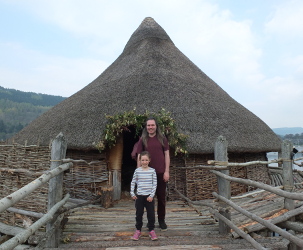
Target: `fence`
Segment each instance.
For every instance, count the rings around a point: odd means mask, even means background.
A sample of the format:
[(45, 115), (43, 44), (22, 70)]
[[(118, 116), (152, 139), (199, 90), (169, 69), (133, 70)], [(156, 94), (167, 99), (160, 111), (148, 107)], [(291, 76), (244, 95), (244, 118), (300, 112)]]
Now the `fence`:
[(62, 133), (60, 133), (52, 143), (51, 158), (50, 171), (46, 172), (36, 179), (13, 193), (0, 200), (0, 213), (11, 207), (20, 200), (25, 198), (34, 191), (39, 188), (45, 183), (49, 182), (48, 203), (48, 212), (28, 228), (23, 230), (12, 238), (0, 245), (0, 250), (6, 250), (13, 249), (17, 246), (23, 243), (40, 228), (46, 225), (46, 232), (44, 236), (45, 241), (45, 246), (50, 247), (57, 247), (59, 242), (60, 232), (58, 226), (63, 217), (58, 212), (61, 207), (66, 203), (69, 197), (68, 193), (63, 199), (63, 172), (69, 169), (73, 164), (72, 162), (61, 164), (63, 159), (65, 158), (66, 150), (66, 143)]
[[(294, 216), (303, 213), (303, 205), (295, 209), (294, 200), (298, 200), (303, 201), (303, 193), (293, 193), (292, 191), (294, 187), (292, 162), (300, 159), (294, 159), (292, 154), (293, 150), (292, 143), (285, 141), (282, 144), (281, 153), (282, 151), (282, 158), (276, 161), (264, 161), (240, 163), (228, 163), (227, 146), (227, 141), (223, 136), (219, 136), (215, 144), (215, 160), (207, 163), (214, 166), (198, 166), (201, 168), (210, 169), (210, 171), (218, 177), (218, 193), (213, 192), (213, 196), (218, 199), (218, 204), (216, 206), (206, 202), (193, 202), (183, 195), (177, 190), (176, 191), (180, 196), (189, 202), (195, 204), (204, 205), (210, 207), (210, 211), (219, 219), (219, 230), (220, 234), (229, 234), (233, 228), (233, 236), (240, 236), (248, 241), (257, 249), (265, 249), (247, 233), (260, 230), (267, 228), (277, 233), (291, 242), (290, 249), (296, 249), (296, 246), (303, 248), (303, 240), (295, 235), (293, 235), (294, 231), (302, 231), (297, 228), (303, 228), (303, 224), (301, 223), (293, 224)], [(231, 181), (263, 189), (285, 198), (284, 202), (284, 206), (288, 211), (281, 216), (270, 220), (265, 220), (258, 216), (247, 211), (231, 201), (231, 196), (230, 183)], [(274, 162), (282, 163), (283, 189), (285, 190), (262, 183), (246, 179), (238, 178), (229, 176), (229, 166), (247, 166), (255, 164), (269, 164)], [(229, 207), (231, 207), (248, 217), (258, 222), (250, 231), (246, 233), (240, 229), (232, 222)], [(291, 232), (286, 231), (275, 225), (276, 224), (287, 221), (284, 225), (292, 229)]]
[[(261, 245), (252, 238), (248, 233), (261, 230), (267, 228), (279, 234), (293, 243), (293, 250), (296, 246), (303, 247), (303, 240), (296, 236), (276, 226), (276, 224), (283, 222), (285, 226), (295, 231), (299, 231), (298, 227), (302, 229), (302, 224), (293, 224), (293, 217), (303, 213), (303, 206), (296, 208), (294, 206), (294, 200), (298, 200), (303, 201), (303, 194), (291, 192), (294, 186), (292, 166), (293, 161), (292, 156), (292, 144), (288, 142), (283, 142), (281, 151), (282, 153), (282, 158), (276, 161), (264, 161), (240, 163), (228, 163), (227, 142), (225, 138), (221, 136), (216, 141), (214, 150), (215, 160), (208, 162), (210, 166), (196, 166), (196, 168), (207, 169), (218, 177), (218, 193), (213, 192), (213, 195), (218, 201), (216, 205), (203, 201), (199, 201), (193, 202), (176, 190), (179, 195), (191, 203), (196, 203), (210, 207), (210, 211), (219, 219), (219, 230), (220, 234), (229, 234), (233, 228), (233, 237), (239, 237), (240, 236), (248, 241), (257, 249), (264, 249)], [(45, 242), (42, 246), (53, 248), (58, 247), (60, 236), (59, 226), (63, 217), (61, 208), (67, 201), (69, 197), (68, 193), (63, 199), (63, 172), (69, 169), (73, 164), (70, 159), (65, 159), (66, 149), (66, 143), (61, 132), (52, 143), (50, 171), (48, 171), (30, 183), (11, 194), (0, 200), (0, 211), (1, 213), (7, 209), (11, 208), (14, 204), (23, 199), (49, 181), (48, 204), (48, 212), (44, 215), (39, 214), (34, 215), (41, 218), (28, 228), (23, 230), (7, 241), (0, 245), (0, 249), (13, 249), (24, 242), (40, 228), (46, 225), (46, 233), (42, 237)], [(285, 198), (284, 207), (289, 210), (281, 216), (267, 221), (243, 209), (231, 201), (230, 181), (263, 189)], [(283, 166), (282, 170), (284, 190), (259, 182), (229, 176), (229, 167), (234, 166), (246, 167), (257, 163), (266, 165), (273, 162), (280, 162)], [(248, 217), (258, 222), (258, 223), (246, 233), (237, 227), (231, 220), (230, 207), (231, 207)]]

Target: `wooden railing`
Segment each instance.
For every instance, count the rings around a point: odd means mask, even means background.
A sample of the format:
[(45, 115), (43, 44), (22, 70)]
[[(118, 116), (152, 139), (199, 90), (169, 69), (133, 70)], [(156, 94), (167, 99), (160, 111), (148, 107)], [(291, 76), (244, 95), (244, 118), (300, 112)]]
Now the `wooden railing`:
[(54, 140), (52, 143), (51, 158), (50, 171), (46, 172), (36, 179), (13, 193), (0, 200), (0, 213), (10, 208), (19, 201), (25, 198), (34, 191), (49, 181), (48, 206), (48, 212), (43, 215), (39, 215), (41, 218), (34, 223), (29, 227), (27, 229), (19, 230), (20, 232), (12, 238), (0, 245), (0, 250), (8, 250), (13, 249), (17, 246), (27, 241), (29, 237), (42, 227), (46, 225), (46, 232), (44, 236), (45, 244), (43, 246), (53, 248), (58, 247), (60, 236), (59, 226), (63, 216), (58, 213), (59, 209), (66, 203), (69, 198), (69, 193), (63, 199), (63, 172), (73, 166), (72, 162), (62, 164), (62, 159), (65, 159), (66, 149), (66, 143), (63, 135), (61, 132)]
[[(219, 221), (219, 233), (225, 235), (230, 234), (232, 228), (234, 237), (242, 237), (252, 244), (257, 249), (265, 249), (247, 233), (258, 231), (267, 228), (272, 231), (276, 232), (283, 237), (291, 242), (289, 249), (297, 249), (296, 246), (303, 248), (303, 240), (295, 235), (294, 231), (303, 228), (303, 223), (294, 222), (294, 216), (303, 213), (303, 207), (302, 205), (297, 208), (295, 206), (294, 200), (298, 200), (303, 201), (303, 194), (291, 192), (294, 188), (294, 182), (292, 165), (294, 160), (295, 161), (301, 160), (303, 158), (294, 159), (292, 154), (293, 148), (292, 142), (284, 141), (281, 148), (282, 158), (274, 161), (255, 161), (243, 163), (229, 163), (227, 155), (227, 142), (224, 136), (219, 136), (215, 144), (215, 151), (214, 149), (215, 160), (208, 161), (209, 166), (196, 166), (200, 168), (208, 169), (217, 176), (218, 189), (218, 193), (214, 192), (212, 194), (218, 201), (215, 205), (207, 202), (199, 201), (194, 202), (190, 200), (175, 189), (178, 194), (184, 199), (193, 204), (208, 206), (210, 211)], [(230, 182), (232, 181), (265, 190), (285, 198), (283, 207), (289, 211), (278, 217), (269, 220), (265, 220), (258, 216), (247, 211), (231, 201), (231, 197)], [(275, 162), (282, 164), (283, 190), (278, 187), (274, 187), (263, 183), (254, 181), (247, 179), (238, 178), (229, 176), (229, 166), (239, 166), (243, 167), (258, 164), (262, 164), (267, 165)], [(232, 222), (231, 218), (230, 207), (253, 220), (259, 222), (248, 229), (246, 227), (246, 232), (240, 229)], [(286, 222), (283, 225), (295, 230), (286, 231), (275, 225), (282, 222)]]

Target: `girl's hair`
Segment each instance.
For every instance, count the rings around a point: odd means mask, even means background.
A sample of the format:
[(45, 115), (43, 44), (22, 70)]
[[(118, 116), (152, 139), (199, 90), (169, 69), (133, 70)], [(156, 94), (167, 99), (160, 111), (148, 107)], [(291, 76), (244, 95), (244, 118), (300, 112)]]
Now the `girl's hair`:
[(142, 132), (142, 141), (145, 148), (146, 150), (147, 148), (148, 133), (147, 130), (147, 121), (152, 120), (154, 120), (156, 125), (156, 134), (157, 138), (164, 148), (164, 136), (160, 129), (160, 126), (159, 128), (158, 123), (156, 119), (152, 117), (151, 117), (146, 120), (145, 126)]
[(141, 161), (142, 156), (146, 156), (150, 159), (149, 160), (151, 159), (150, 154), (148, 151), (143, 151), (142, 153), (141, 151), (140, 158)]

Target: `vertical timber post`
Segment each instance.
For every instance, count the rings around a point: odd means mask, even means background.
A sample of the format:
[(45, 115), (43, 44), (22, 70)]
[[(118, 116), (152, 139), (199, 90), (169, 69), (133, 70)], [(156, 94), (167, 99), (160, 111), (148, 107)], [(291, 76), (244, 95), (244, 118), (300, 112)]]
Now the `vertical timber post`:
[(113, 200), (117, 200), (121, 199), (121, 170), (114, 169), (112, 172), (113, 182)]
[[(226, 162), (226, 166), (228, 161), (227, 148), (227, 143), (228, 145), (226, 138), (223, 136), (219, 136), (216, 141), (215, 144), (215, 148), (214, 152), (215, 156), (215, 161)], [(231, 197), (230, 181), (218, 176), (217, 178), (218, 186), (218, 194), (228, 199), (232, 198)], [(228, 209), (228, 205), (221, 201), (219, 201), (219, 205), (222, 209), (220, 212), (223, 216), (230, 220), (231, 216), (231, 215)], [(219, 220), (219, 233), (223, 235), (230, 233), (230, 228), (221, 220)], [(229, 170), (220, 170), (220, 172), (225, 173), (223, 174), (229, 175)]]
[[(294, 187), (293, 168), (293, 158), (292, 160), (293, 145), (291, 141), (285, 140), (282, 143), (282, 147), (281, 152), (283, 161), (282, 166), (283, 184), (284, 190), (288, 192), (292, 192)], [(294, 200), (288, 198), (284, 198), (284, 208), (289, 210), (293, 210), (295, 207)], [(297, 247), (294, 243), (290, 242), (288, 249), (291, 250), (295, 250), (298, 248)], [(288, 221), (294, 221), (294, 218), (292, 218)], [(289, 232), (292, 233), (294, 232)]]
[[(294, 186), (293, 171), (292, 166), (293, 164), (292, 159), (292, 155), (293, 145), (290, 141), (286, 140), (282, 142), (282, 152), (283, 166), (282, 170), (283, 178), (283, 182), (284, 190), (289, 192), (293, 191)], [(284, 207), (289, 210), (293, 210), (294, 208), (294, 200), (286, 198), (285, 197), (284, 203)]]
[(111, 179), (111, 181), (114, 188), (113, 193), (113, 200), (117, 200), (121, 199), (121, 174), (123, 155), (123, 136), (121, 133), (121, 135), (117, 137), (117, 141), (115, 145), (110, 149), (109, 154), (108, 161), (109, 159), (109, 168), (111, 172), (112, 181)]
[[(56, 168), (62, 164), (62, 159), (66, 157), (67, 144), (64, 137), (61, 131), (53, 141), (51, 149), (51, 158), (50, 171)], [(63, 196), (63, 173), (60, 174), (53, 178), (49, 181), (48, 204), (48, 211), (58, 202), (62, 200)], [(46, 242), (46, 247), (57, 248), (60, 240), (60, 233), (61, 233), (59, 228), (55, 228), (53, 236)], [(53, 230), (54, 225), (55, 221), (53, 220), (48, 222), (46, 226), (46, 232)]]

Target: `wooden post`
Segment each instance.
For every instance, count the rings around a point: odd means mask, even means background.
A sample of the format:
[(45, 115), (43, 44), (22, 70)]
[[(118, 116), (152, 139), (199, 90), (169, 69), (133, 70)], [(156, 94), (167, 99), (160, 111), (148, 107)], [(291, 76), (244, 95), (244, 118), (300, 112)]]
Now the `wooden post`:
[[(289, 140), (284, 140), (282, 143), (282, 147), (281, 152), (283, 161), (282, 170), (283, 182), (284, 190), (290, 192), (292, 192), (294, 187), (293, 170), (292, 168), (293, 166), (292, 156), (293, 146), (292, 142), (288, 141)], [(295, 207), (294, 200), (285, 197), (284, 202), (284, 208), (288, 209), (289, 210), (293, 210)], [(294, 243), (290, 243), (288, 250), (295, 250), (298, 248), (297, 247)], [(292, 218), (288, 221), (294, 221), (294, 218)]]
[(109, 168), (112, 173), (112, 184), (114, 188), (113, 195), (113, 200), (117, 200), (121, 199), (121, 174), (123, 155), (123, 136), (122, 134), (117, 137), (117, 141), (115, 145), (110, 149), (108, 157), (109, 164)]
[[(281, 159), (282, 157), (282, 152), (280, 152), (282, 151), (278, 152), (278, 159)], [(283, 163), (279, 161), (278, 163), (278, 167), (281, 168), (283, 167)]]
[[(226, 162), (226, 167), (227, 165), (228, 160), (227, 151), (227, 144), (228, 144), (225, 137), (221, 136), (219, 136), (216, 141), (215, 144), (215, 148), (214, 152), (216, 161)], [(219, 176), (217, 177), (218, 187), (218, 194), (222, 196), (227, 199), (231, 199), (231, 195), (230, 182)], [(229, 227), (224, 221), (219, 219), (219, 233), (223, 235), (227, 235), (231, 231)], [(231, 216), (230, 212), (227, 210), (228, 206), (228, 205), (221, 201), (219, 201), (219, 204), (223, 209), (219, 212), (230, 221)], [(229, 170), (220, 170), (220, 172), (225, 173), (223, 174), (229, 175)]]
[[(294, 185), (293, 173), (292, 164), (293, 166), (292, 158), (292, 154), (293, 146), (292, 142), (286, 140), (282, 142), (282, 152), (283, 166), (282, 170), (283, 180), (284, 191), (292, 192)], [(294, 208), (294, 200), (286, 198), (285, 197), (284, 203), (284, 207), (289, 210), (293, 210)]]
[[(67, 144), (64, 137), (61, 131), (57, 136), (52, 142), (51, 155), (51, 160), (50, 169), (52, 170), (56, 168), (62, 164), (62, 159), (66, 157)], [(49, 181), (48, 204), (48, 211), (57, 203), (62, 200), (63, 196), (63, 173), (60, 174), (53, 178)], [(46, 247), (57, 248), (60, 240), (60, 229), (56, 227), (53, 237), (50, 237), (49, 241), (46, 242)], [(53, 220), (46, 224), (46, 232), (49, 232), (53, 228), (55, 221)]]
[(113, 181), (112, 179), (113, 185), (113, 200), (117, 200), (121, 199), (121, 170), (114, 169), (113, 168), (112, 173)]

